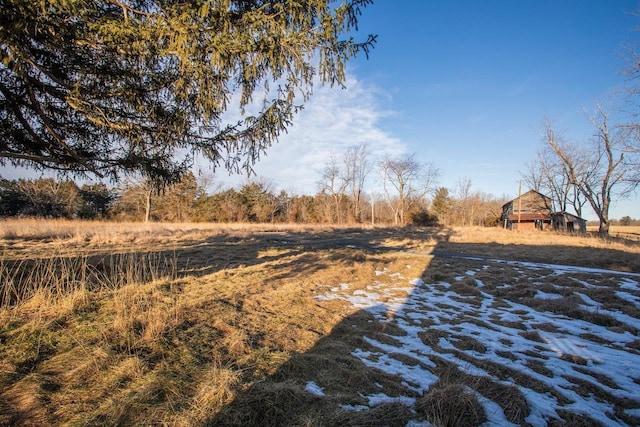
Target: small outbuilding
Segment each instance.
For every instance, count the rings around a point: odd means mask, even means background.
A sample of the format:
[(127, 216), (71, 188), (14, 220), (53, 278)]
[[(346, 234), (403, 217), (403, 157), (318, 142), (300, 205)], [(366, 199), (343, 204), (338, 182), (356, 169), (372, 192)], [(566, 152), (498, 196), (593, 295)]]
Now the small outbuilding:
[(569, 232), (586, 233), (587, 220), (566, 212), (556, 212), (552, 214), (552, 226), (554, 230)]

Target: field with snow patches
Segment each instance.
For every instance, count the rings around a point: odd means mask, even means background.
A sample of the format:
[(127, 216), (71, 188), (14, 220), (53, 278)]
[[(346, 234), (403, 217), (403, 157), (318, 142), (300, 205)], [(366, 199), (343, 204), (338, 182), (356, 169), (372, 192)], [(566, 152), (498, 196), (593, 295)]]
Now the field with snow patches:
[(579, 426), (640, 425), (640, 244), (634, 240), (542, 232), (520, 233), (492, 228), (344, 227), (261, 225), (135, 224), (19, 220), (0, 222), (0, 426), (66, 425), (277, 426)]
[[(401, 271), (377, 271), (378, 279), (363, 290), (352, 290), (348, 281), (317, 297), (319, 301), (336, 299), (346, 301), (354, 307), (372, 313), (379, 322), (391, 322), (397, 327), (383, 339), (363, 336), (368, 348), (357, 348), (351, 353), (367, 365), (401, 377), (407, 389), (422, 396), (439, 381), (438, 368), (445, 364), (460, 370), (465, 390), (475, 395), (484, 409), (488, 425), (515, 425), (515, 421), (541, 427), (554, 420), (581, 424), (636, 425), (640, 424), (640, 318), (640, 274), (557, 265), (464, 258), (443, 261), (457, 272), (453, 280), (425, 280), (408, 276)], [(483, 382), (472, 379), (488, 377), (498, 384), (518, 387), (510, 397), (498, 394), (499, 402), (492, 400), (493, 391), (473, 386)], [(384, 401), (399, 401), (414, 407), (417, 399), (406, 396), (388, 397), (382, 392), (366, 396), (370, 407)], [(508, 420), (505, 415), (518, 393), (525, 399), (529, 414), (519, 421), (517, 413)], [(311, 393), (322, 393), (321, 385), (311, 382), (307, 385)], [(509, 281), (501, 281), (505, 269), (513, 270)], [(411, 425), (430, 425), (412, 420)], [(348, 407), (355, 412), (365, 407)]]

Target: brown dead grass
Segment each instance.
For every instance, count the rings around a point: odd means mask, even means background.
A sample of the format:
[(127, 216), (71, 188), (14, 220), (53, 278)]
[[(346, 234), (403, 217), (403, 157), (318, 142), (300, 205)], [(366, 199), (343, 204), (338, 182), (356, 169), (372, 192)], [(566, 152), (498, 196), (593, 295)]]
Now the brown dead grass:
[(493, 258), (562, 264), (604, 268), (633, 272), (640, 272), (640, 241), (621, 238), (603, 237), (596, 234), (576, 235), (560, 234), (552, 232), (528, 231), (514, 231), (497, 228), (453, 228), (447, 240), (438, 244), (438, 250), (455, 252), (462, 251), (466, 254)]
[[(137, 425), (164, 424), (171, 425), (260, 424), (335, 425), (403, 425), (416, 416), (402, 403), (386, 403), (358, 412), (340, 408), (340, 404), (365, 405), (364, 395), (378, 394), (381, 386), (389, 396), (407, 395), (407, 389), (395, 375), (368, 368), (351, 353), (357, 348), (373, 350), (362, 336), (393, 344), (404, 333), (392, 320), (380, 321), (340, 300), (325, 301), (316, 298), (347, 282), (352, 291), (363, 290), (376, 281), (406, 283), (406, 278), (421, 276), (432, 283), (447, 281), (460, 298), (479, 298), (482, 292), (492, 292), (496, 297), (530, 304), (572, 316), (579, 301), (569, 295), (558, 302), (536, 300), (534, 287), (515, 267), (490, 267), (476, 276), (456, 282), (450, 260), (432, 257), (434, 251), (510, 259), (583, 262), (583, 250), (591, 253), (586, 262), (603, 268), (640, 269), (637, 245), (588, 237), (524, 234), (495, 229), (448, 229), (284, 226), (266, 225), (144, 224), (61, 221), (7, 220), (0, 222), (1, 265), (6, 279), (20, 276), (10, 266), (19, 266), (22, 271), (35, 271), (38, 264), (47, 277), (60, 280), (63, 261), (73, 274), (63, 292), (51, 292), (44, 279), (21, 297), (7, 300), (0, 314), (0, 425)], [(483, 368), (503, 382), (461, 375), (454, 382), (444, 363), (437, 370), (442, 380), (422, 397), (414, 393), (420, 413), (435, 425), (449, 422), (453, 410), (471, 425), (485, 420), (476, 392), (500, 404), (509, 420), (521, 425), (527, 412), (526, 403), (507, 380), (545, 392), (543, 384), (514, 370), (487, 361)], [(467, 337), (454, 342), (461, 359), (466, 352), (487, 352), (486, 344)], [(425, 325), (421, 338), (436, 350), (442, 333)], [(123, 279), (104, 286), (95, 286), (86, 271)], [(328, 394), (323, 399), (305, 391), (305, 384), (314, 379)], [(405, 278), (379, 277), (378, 272), (402, 272)], [(422, 362), (397, 354), (407, 365)], [(147, 265), (147, 272), (134, 273), (139, 265)], [(515, 284), (508, 292), (499, 287), (505, 283)], [(485, 283), (485, 288), (478, 288), (475, 278)], [(620, 308), (620, 300), (610, 303), (612, 308)]]
[(482, 406), (475, 395), (462, 384), (448, 384), (444, 385), (436, 384), (417, 402), (416, 407), (418, 414), (428, 420), (432, 425), (440, 427), (457, 426), (478, 426), (485, 422), (487, 419)]
[[(610, 236), (617, 238), (640, 240), (640, 226), (633, 226), (611, 225), (609, 232)], [(596, 225), (594, 226), (587, 226), (587, 231), (593, 233), (598, 233), (598, 226)]]

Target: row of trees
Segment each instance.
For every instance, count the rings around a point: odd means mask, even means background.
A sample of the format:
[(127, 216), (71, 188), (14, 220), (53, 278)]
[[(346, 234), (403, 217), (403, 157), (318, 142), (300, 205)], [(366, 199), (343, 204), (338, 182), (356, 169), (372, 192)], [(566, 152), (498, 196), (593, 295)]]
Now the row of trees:
[(502, 207), (509, 199), (505, 196), (499, 197), (479, 191), (472, 191), (472, 181), (468, 178), (463, 178), (456, 186), (451, 193), (447, 187), (438, 188), (433, 199), (432, 206), (432, 211), (436, 215), (440, 224), (451, 226), (495, 226), (500, 224), (500, 220), (502, 213)]
[[(375, 204), (375, 200), (383, 200), (391, 213), (393, 223), (399, 225), (407, 223), (411, 213), (426, 210), (428, 196), (432, 194), (441, 172), (432, 164), (418, 161), (414, 155), (386, 156), (373, 165), (365, 142), (357, 146), (347, 148), (344, 152), (330, 156), (321, 172), (318, 187), (320, 193), (330, 197), (334, 206), (333, 222), (339, 223), (348, 222), (362, 222), (366, 211), (366, 205)], [(379, 178), (381, 195), (370, 194), (372, 200), (368, 201), (365, 192), (365, 184), (374, 170)]]
[(43, 178), (34, 180), (21, 179), (16, 181), (0, 180), (0, 215), (7, 217), (22, 216), (63, 218), (103, 218), (107, 216), (117, 195), (103, 183), (93, 184), (86, 184), (78, 187), (75, 182), (69, 180), (59, 181), (52, 178)]
[(500, 215), (500, 207), (505, 201), (480, 192), (469, 192), (470, 182), (465, 180), (467, 193), (456, 190), (451, 193), (444, 187), (438, 188), (432, 202), (425, 196), (405, 192), (401, 203), (396, 196), (389, 203), (383, 194), (372, 195), (361, 192), (354, 197), (346, 192), (330, 194), (325, 187), (314, 195), (293, 195), (283, 191), (273, 191), (268, 183), (257, 181), (246, 183), (238, 189), (230, 188), (207, 193), (205, 180), (199, 180), (192, 174), (187, 174), (181, 181), (160, 190), (147, 180), (131, 181), (119, 188), (110, 188), (102, 183), (78, 185), (70, 180), (59, 181), (52, 178), (9, 180), (0, 180), (0, 215), (6, 217), (31, 216), (61, 218), (107, 219), (138, 221), (161, 221), (303, 223), (342, 224), (357, 223), (397, 224), (400, 208), (406, 223), (421, 225), (495, 225)]

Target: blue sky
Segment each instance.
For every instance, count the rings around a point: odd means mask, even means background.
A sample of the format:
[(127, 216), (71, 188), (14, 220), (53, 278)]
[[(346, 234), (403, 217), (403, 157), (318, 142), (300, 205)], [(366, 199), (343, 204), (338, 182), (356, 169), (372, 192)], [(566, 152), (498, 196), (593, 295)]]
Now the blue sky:
[[(541, 125), (545, 116), (550, 117), (567, 139), (586, 139), (593, 133), (584, 111), (592, 110), (598, 101), (608, 104), (627, 82), (621, 71), (626, 67), (625, 48), (640, 40), (640, 19), (632, 14), (640, 9), (638, 1), (608, 0), (550, 0), (404, 1), (378, 0), (364, 9), (360, 21), (360, 32), (378, 34), (378, 41), (369, 58), (359, 57), (350, 63), (347, 89), (318, 88), (290, 130), (256, 167), (257, 174), (279, 188), (299, 193), (315, 193), (320, 170), (331, 152), (339, 153), (348, 146), (366, 142), (374, 155), (412, 153), (422, 162), (431, 162), (441, 170), (440, 185), (452, 189), (465, 177), (472, 181), (472, 190), (516, 197), (521, 170), (542, 145)], [(636, 199), (617, 202), (610, 213), (613, 218), (629, 215), (640, 219), (640, 202)], [(230, 184), (239, 182), (223, 172), (217, 175), (220, 181)], [(369, 185), (376, 186), (377, 175), (372, 172)]]
[[(634, 15), (640, 8), (639, 0), (375, 0), (360, 16), (360, 34), (378, 34), (378, 43), (367, 60), (363, 55), (349, 62), (346, 89), (316, 86), (313, 95), (290, 129), (255, 167), (256, 177), (270, 183), (274, 190), (283, 189), (296, 194), (315, 194), (321, 170), (331, 155), (341, 153), (348, 147), (367, 142), (374, 163), (381, 156), (414, 153), (419, 161), (432, 163), (442, 171), (439, 185), (453, 190), (462, 179), (471, 179), (473, 191), (516, 197), (521, 172), (543, 143), (540, 133), (542, 120), (547, 116), (554, 120), (557, 129), (569, 140), (589, 138), (593, 131), (584, 113), (600, 101), (606, 104), (628, 83), (622, 72), (626, 65), (625, 48), (640, 41), (640, 17)], [(627, 215), (640, 219), (640, 200), (636, 198), (615, 203), (610, 212), (612, 219)], [(217, 186), (239, 186), (248, 179), (218, 170), (215, 176)], [(380, 187), (378, 174), (371, 172), (367, 192)], [(5, 168), (0, 174), (7, 179), (25, 174)], [(201, 161), (198, 166), (207, 171), (208, 166)]]

